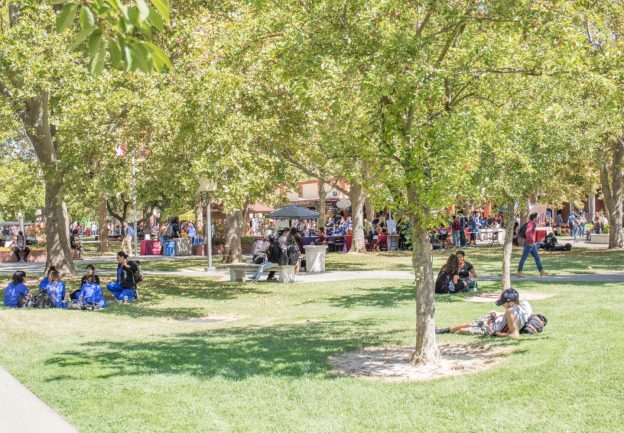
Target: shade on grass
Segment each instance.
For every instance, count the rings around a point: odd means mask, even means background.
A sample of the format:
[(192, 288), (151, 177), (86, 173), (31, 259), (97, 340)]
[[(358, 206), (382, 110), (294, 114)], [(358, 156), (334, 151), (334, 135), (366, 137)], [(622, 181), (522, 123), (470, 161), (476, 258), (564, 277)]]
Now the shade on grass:
[[(151, 278), (143, 285), (141, 301), (96, 312), (41, 310), (23, 311), (0, 309), (0, 363), (83, 432), (193, 432), (203, 431), (296, 432), (370, 431), (487, 432), (508, 430), (555, 432), (621, 432), (624, 419), (622, 352), (624, 341), (620, 326), (624, 308), (618, 301), (622, 289), (617, 284), (559, 285), (522, 282), (518, 289), (552, 293), (555, 297), (532, 304), (551, 320), (544, 334), (512, 342), (516, 351), (500, 365), (487, 372), (423, 383), (388, 384), (334, 376), (328, 369), (327, 356), (368, 346), (414, 344), (414, 289), (406, 281), (358, 281), (298, 285), (219, 283), (199, 279)], [(461, 295), (438, 298), (437, 313), (440, 326), (463, 322), (490, 310), (493, 306), (463, 302)], [(237, 316), (239, 320), (215, 324), (191, 323), (183, 319), (210, 315)], [(474, 340), (478, 337), (444, 335), (442, 341)], [(483, 283), (485, 290), (499, 290), (495, 283)]]

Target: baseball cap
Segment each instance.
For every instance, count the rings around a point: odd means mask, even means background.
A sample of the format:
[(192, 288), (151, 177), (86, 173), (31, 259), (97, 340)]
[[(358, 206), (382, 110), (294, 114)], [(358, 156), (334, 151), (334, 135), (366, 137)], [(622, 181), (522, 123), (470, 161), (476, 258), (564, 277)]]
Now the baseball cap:
[(519, 292), (512, 288), (504, 290), (501, 294), (500, 299), (497, 300), (496, 303), (497, 306), (500, 306), (507, 302), (518, 302), (519, 300)]

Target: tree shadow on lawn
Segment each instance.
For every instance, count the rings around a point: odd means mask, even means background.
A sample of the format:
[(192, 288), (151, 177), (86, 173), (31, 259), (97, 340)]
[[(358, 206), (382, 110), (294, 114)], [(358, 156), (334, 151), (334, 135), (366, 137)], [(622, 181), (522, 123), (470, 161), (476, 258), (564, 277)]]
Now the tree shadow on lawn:
[(66, 378), (81, 377), (81, 369), (85, 369), (84, 378), (93, 375), (93, 371), (101, 372), (94, 378), (105, 379), (109, 377), (163, 374), (178, 374), (202, 377), (220, 377), (237, 380), (255, 376), (295, 376), (314, 375), (331, 376), (327, 362), (327, 356), (366, 347), (392, 343), (392, 331), (371, 332), (377, 321), (370, 320), (355, 321), (325, 322), (294, 326), (280, 326), (245, 328), (231, 328), (180, 334), (172, 337), (145, 341), (117, 341), (107, 340), (86, 342), (73, 350), (60, 353), (46, 360), (45, 364), (61, 368), (68, 373), (48, 378), (48, 382)]
[[(356, 289), (361, 293), (329, 298), (328, 300), (333, 306), (345, 308), (350, 308), (358, 306), (363, 306), (387, 308), (394, 307), (399, 304), (409, 302), (415, 302), (416, 298), (415, 285), (407, 285), (401, 286), (393, 285), (369, 289)], [(436, 294), (436, 303), (453, 303), (462, 301), (463, 299), (475, 295), (471, 292), (465, 292), (456, 294)]]
[(250, 283), (237, 283), (208, 280), (198, 278), (170, 277), (150, 277), (148, 281), (139, 287), (140, 301), (146, 301), (161, 300), (166, 297), (179, 298), (192, 298), (202, 300), (231, 300), (245, 295), (254, 294), (270, 294), (270, 291), (259, 289), (258, 286)]

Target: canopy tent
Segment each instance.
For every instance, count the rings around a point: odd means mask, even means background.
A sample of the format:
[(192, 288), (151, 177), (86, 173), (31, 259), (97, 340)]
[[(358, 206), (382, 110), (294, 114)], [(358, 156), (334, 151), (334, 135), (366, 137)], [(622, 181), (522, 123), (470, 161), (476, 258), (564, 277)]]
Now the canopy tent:
[(195, 212), (194, 210), (191, 210), (187, 212), (178, 216), (179, 220), (182, 221), (195, 221), (196, 217)]
[(290, 220), (295, 219), (316, 219), (319, 217), (319, 213), (296, 205), (293, 205), (279, 209), (265, 216), (274, 219), (286, 219)]

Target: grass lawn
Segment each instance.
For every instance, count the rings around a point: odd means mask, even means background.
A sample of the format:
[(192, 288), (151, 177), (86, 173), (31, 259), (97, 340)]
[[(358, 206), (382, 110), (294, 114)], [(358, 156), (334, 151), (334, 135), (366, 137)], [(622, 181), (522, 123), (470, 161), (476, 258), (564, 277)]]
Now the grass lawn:
[[(487, 432), (510, 431), (555, 432), (624, 432), (624, 370), (620, 363), (624, 352), (622, 289), (619, 284), (559, 285), (525, 281), (517, 285), (520, 291), (550, 292), (554, 297), (533, 303), (534, 309), (551, 320), (544, 334), (512, 342), (516, 351), (491, 371), (422, 383), (389, 384), (335, 376), (328, 369), (327, 356), (368, 346), (414, 344), (414, 288), (406, 281), (359, 281), (296, 285), (227, 283), (185, 278), (151, 278), (142, 286), (140, 302), (128, 305), (116, 305), (99, 312), (0, 309), (0, 364), (75, 425), (82, 432), (169, 432)], [(491, 309), (492, 305), (463, 302), (459, 295), (438, 298), (437, 315), (439, 325), (448, 325), (472, 319)], [(238, 320), (216, 324), (192, 323), (183, 319), (208, 315), (237, 316)], [(480, 337), (443, 335), (441, 341), (475, 340)], [(481, 290), (499, 290), (498, 284), (483, 282)]]
[[(559, 275), (573, 274), (602, 273), (612, 271), (623, 271), (624, 251), (618, 251), (583, 249), (574, 249), (569, 252), (553, 252), (539, 251), (545, 270)], [(407, 252), (383, 252), (378, 254), (370, 253), (358, 255), (332, 253), (327, 255), (327, 270), (348, 270), (352, 271), (369, 270), (412, 270), (411, 253)], [(480, 274), (501, 275), (502, 258), (501, 248), (488, 247), (463, 249), (466, 253), (466, 259), (472, 263)], [(435, 273), (439, 270), (445, 262), (449, 255), (457, 251), (457, 249), (449, 249), (441, 253), (436, 251), (433, 256)], [(532, 256), (528, 258), (524, 270), (527, 275), (538, 275)], [(517, 247), (513, 249), (512, 262), (512, 268), (516, 268), (521, 256), (522, 249)]]

